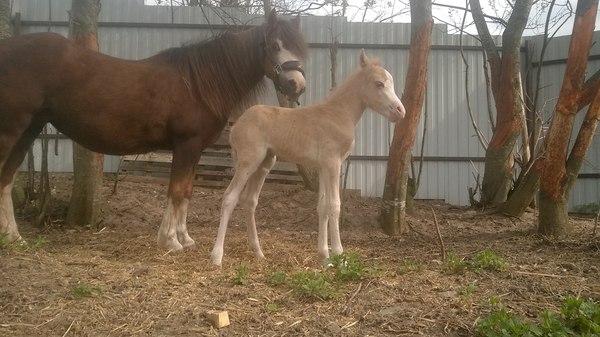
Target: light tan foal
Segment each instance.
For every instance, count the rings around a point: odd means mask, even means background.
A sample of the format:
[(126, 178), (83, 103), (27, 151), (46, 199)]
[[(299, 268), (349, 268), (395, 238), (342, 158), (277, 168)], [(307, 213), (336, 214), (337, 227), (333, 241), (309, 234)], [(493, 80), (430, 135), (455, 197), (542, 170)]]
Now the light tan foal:
[(405, 109), (394, 90), (394, 83), (391, 74), (380, 65), (378, 61), (369, 59), (363, 50), (360, 54), (360, 67), (323, 102), (299, 109), (290, 109), (271, 106), (257, 105), (247, 110), (237, 121), (231, 129), (230, 142), (235, 162), (235, 174), (224, 195), (222, 203), (220, 224), (215, 244), (211, 254), (212, 263), (220, 266), (222, 262), (224, 239), (231, 215), (239, 200), (247, 213), (248, 220), (247, 229), (249, 244), (257, 258), (264, 258), (257, 235), (255, 219), (255, 212), (260, 192), (266, 177), (275, 162), (277, 156), (287, 161), (319, 169), (319, 196), (317, 209), (319, 220), (318, 243), (318, 253), (324, 259), (329, 258), (328, 239), (328, 230), (330, 236), (332, 252), (337, 255), (343, 252), (339, 231), (338, 221), (340, 210), (339, 181), (341, 164), (350, 153), (354, 145), (355, 129), (365, 109), (370, 108), (395, 123), (404, 117)]

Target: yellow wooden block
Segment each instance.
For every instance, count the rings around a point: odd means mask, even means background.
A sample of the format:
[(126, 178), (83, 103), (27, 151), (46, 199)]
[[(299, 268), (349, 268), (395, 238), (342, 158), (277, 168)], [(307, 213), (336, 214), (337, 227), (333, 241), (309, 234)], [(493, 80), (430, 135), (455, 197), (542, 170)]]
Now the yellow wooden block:
[(229, 317), (227, 311), (212, 310), (207, 312), (207, 317), (212, 324), (215, 328), (221, 328), (230, 325)]

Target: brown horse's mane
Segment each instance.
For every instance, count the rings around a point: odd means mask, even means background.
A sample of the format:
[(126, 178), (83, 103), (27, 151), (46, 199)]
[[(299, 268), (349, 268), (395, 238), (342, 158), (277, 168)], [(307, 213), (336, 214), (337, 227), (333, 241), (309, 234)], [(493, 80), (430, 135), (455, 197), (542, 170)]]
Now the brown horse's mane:
[[(262, 80), (264, 76), (263, 64), (265, 56), (264, 45), (266, 37), (265, 24), (239, 32), (227, 31), (203, 41), (165, 50), (154, 56), (177, 68), (186, 81), (191, 92), (202, 105), (222, 120), (226, 120), (232, 112), (244, 109), (256, 103), (256, 97), (264, 93), (265, 86)], [(283, 20), (278, 20), (275, 29), (271, 33), (277, 34), (291, 45), (285, 46), (300, 57), (304, 57), (308, 50), (300, 33), (292, 28), (290, 22)]]

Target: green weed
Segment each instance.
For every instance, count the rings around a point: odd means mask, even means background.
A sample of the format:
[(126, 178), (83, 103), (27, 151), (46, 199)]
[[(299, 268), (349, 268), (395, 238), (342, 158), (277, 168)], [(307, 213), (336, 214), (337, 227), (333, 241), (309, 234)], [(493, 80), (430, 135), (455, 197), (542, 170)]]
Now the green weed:
[(232, 278), (232, 282), (237, 285), (247, 285), (249, 282), (249, 273), (245, 265), (240, 265), (236, 268), (236, 272), (235, 274)]
[(489, 271), (498, 271), (503, 270), (506, 266), (506, 262), (502, 258), (492, 251), (488, 250), (479, 253), (474, 257), (474, 261), (471, 266), (471, 268), (488, 270)]
[(346, 252), (342, 254), (333, 255), (327, 260), (326, 265), (330, 267), (335, 271), (334, 276), (335, 280), (344, 282), (351, 281), (358, 281), (373, 273), (372, 268), (367, 268), (356, 253), (350, 252)]
[(0, 249), (4, 249), (8, 247), (9, 246), (8, 235), (3, 233), (1, 234), (0, 235)]
[(315, 298), (323, 300), (327, 300), (334, 297), (334, 290), (329, 275), (318, 275), (313, 272), (303, 271), (305, 272), (299, 272), (291, 275), (290, 280), (292, 289), (301, 295)]
[(94, 296), (94, 295), (103, 293), (102, 292), (102, 291), (99, 287), (91, 286), (86, 284), (80, 283), (75, 286), (72, 291), (73, 298), (77, 299), (81, 299)]
[(278, 306), (276, 304), (272, 303), (267, 303), (265, 306), (265, 308), (268, 312), (272, 314), (277, 312), (278, 310)]
[(400, 274), (404, 274), (423, 271), (425, 267), (421, 262), (415, 261), (411, 259), (405, 259), (404, 262), (403, 266), (398, 269), (398, 273)]
[(556, 312), (544, 311), (539, 314), (538, 322), (526, 322), (515, 316), (506, 310), (496, 299), (495, 302), (490, 301), (495, 311), (477, 323), (476, 330), (479, 336), (490, 337), (502, 337), (506, 336), (523, 337), (568, 337), (566, 336), (596, 337), (600, 336), (600, 305), (591, 300), (580, 299), (580, 298), (569, 297), (564, 299), (563, 304), (559, 313)]
[(448, 252), (444, 263), (443, 268), (447, 273), (454, 274), (458, 274), (462, 273), (466, 270), (468, 266), (467, 262), (460, 258), (454, 253), (452, 252)]
[(463, 287), (459, 287), (456, 292), (462, 296), (466, 299), (470, 297), (470, 295), (477, 291), (477, 286), (473, 284), (469, 284), (469, 285)]
[(284, 272), (278, 271), (271, 271), (271, 272), (268, 276), (267, 281), (269, 284), (277, 286), (286, 284), (288, 282), (288, 278), (286, 274)]

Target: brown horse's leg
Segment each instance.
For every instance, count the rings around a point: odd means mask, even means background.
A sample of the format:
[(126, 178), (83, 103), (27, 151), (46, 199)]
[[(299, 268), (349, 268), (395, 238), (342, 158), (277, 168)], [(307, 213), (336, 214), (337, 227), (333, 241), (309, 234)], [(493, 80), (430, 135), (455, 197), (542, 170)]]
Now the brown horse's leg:
[(44, 124), (39, 122), (31, 125), (18, 139), (12, 148), (6, 151), (7, 142), (3, 144), (2, 153), (0, 153), (0, 234), (6, 234), (8, 241), (15, 241), (21, 239), (14, 215), (14, 211), (11, 192), (14, 181), (16, 177), (17, 170), (24, 158), (30, 146), (33, 142)]
[(255, 211), (257, 206), (260, 193), (266, 177), (276, 161), (276, 157), (272, 155), (267, 155), (260, 166), (250, 177), (240, 197), (240, 205), (247, 213), (247, 232), (249, 245), (253, 250), (257, 258), (265, 258), (261, 248), (257, 233), (255, 217)]
[[(173, 150), (173, 156), (170, 181), (168, 191), (167, 208), (158, 233), (158, 245), (163, 249), (175, 251), (179, 251), (186, 247), (190, 247), (195, 244), (194, 240), (188, 235), (186, 222), (189, 200), (191, 199), (193, 190), (193, 183), (196, 165), (200, 157), (202, 146), (197, 145), (195, 146), (178, 147)], [(187, 153), (183, 150), (188, 149), (191, 151)]]

